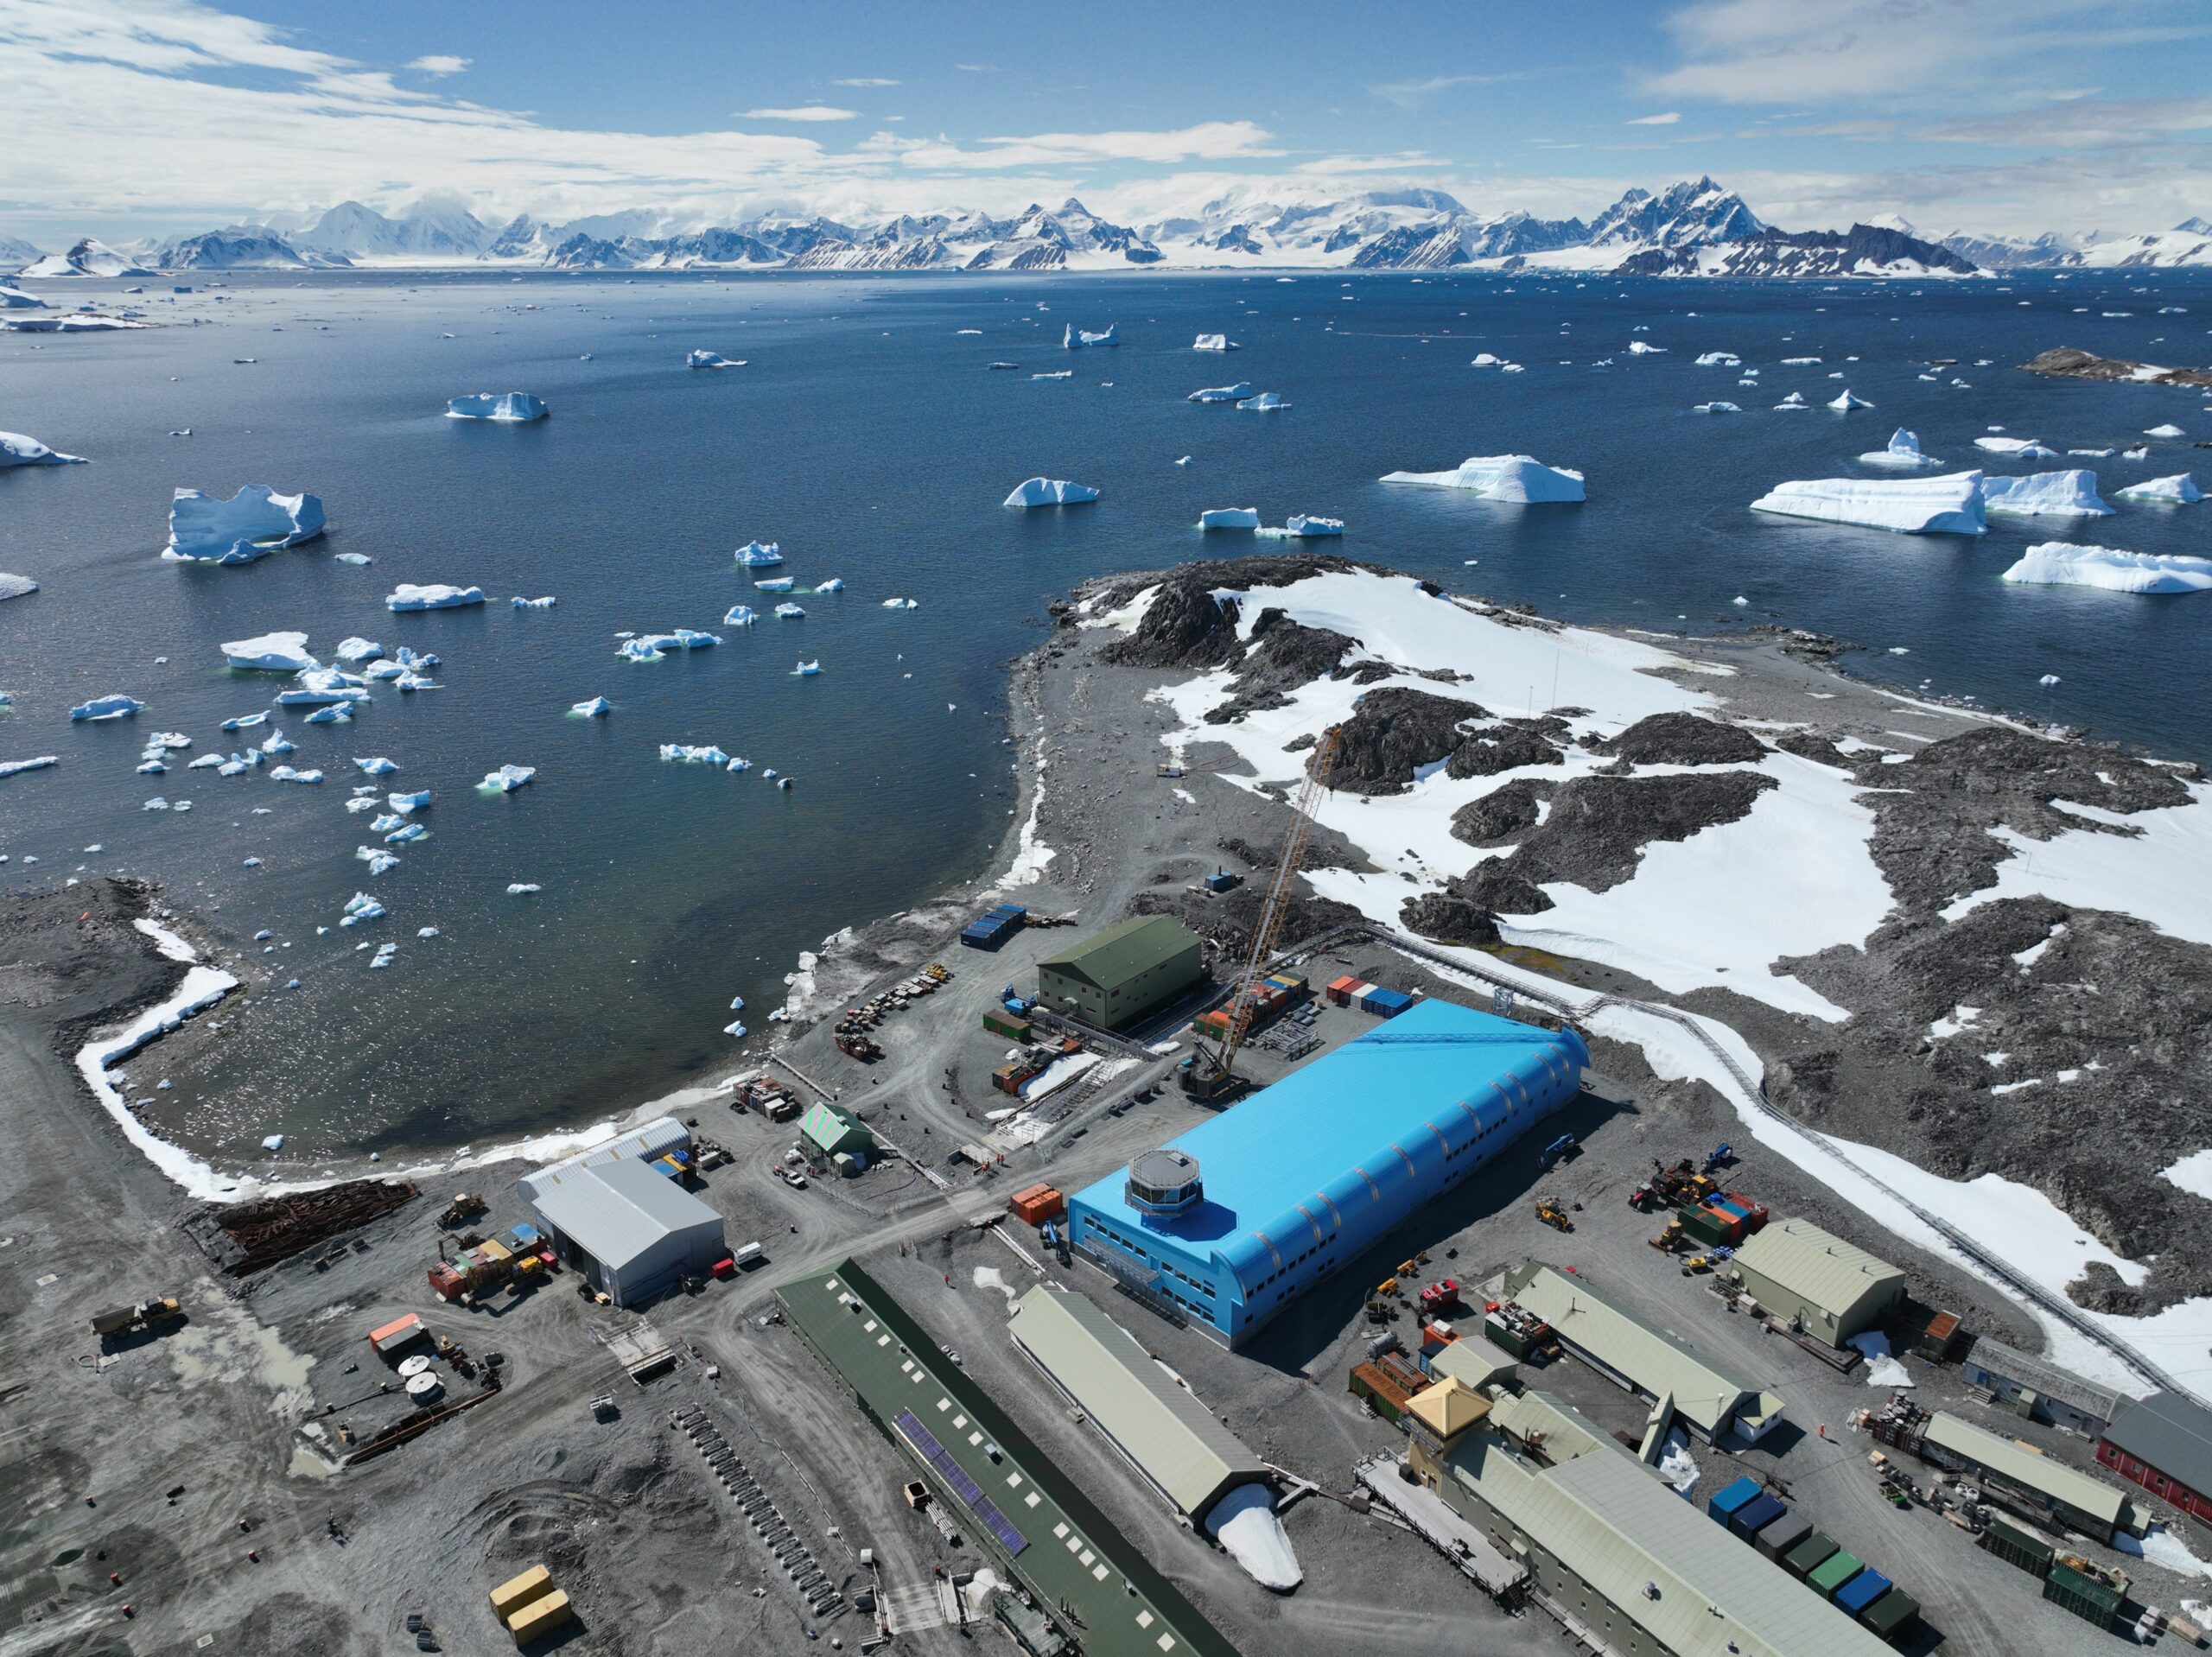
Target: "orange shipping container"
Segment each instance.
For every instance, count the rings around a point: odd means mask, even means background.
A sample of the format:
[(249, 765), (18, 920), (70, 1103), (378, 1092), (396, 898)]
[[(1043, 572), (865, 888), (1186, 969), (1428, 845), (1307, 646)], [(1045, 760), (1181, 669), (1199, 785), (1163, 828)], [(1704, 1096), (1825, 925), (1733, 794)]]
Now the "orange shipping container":
[(1040, 1225), (1065, 1213), (1065, 1198), (1058, 1190), (1048, 1184), (1038, 1184), (1018, 1193), (1012, 1199), (1013, 1210), (1018, 1218), (1028, 1224)]

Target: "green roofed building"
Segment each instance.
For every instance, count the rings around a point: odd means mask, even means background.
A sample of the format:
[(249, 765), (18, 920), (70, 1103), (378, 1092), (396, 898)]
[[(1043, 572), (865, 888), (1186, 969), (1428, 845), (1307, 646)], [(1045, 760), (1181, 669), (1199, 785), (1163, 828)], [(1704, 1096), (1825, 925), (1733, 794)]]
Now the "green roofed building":
[(833, 1103), (821, 1101), (809, 1108), (799, 1121), (798, 1132), (806, 1146), (824, 1158), (832, 1159), (841, 1154), (864, 1155), (874, 1151), (873, 1135), (853, 1114)]
[(1203, 978), (1203, 946), (1196, 933), (1170, 916), (1135, 917), (1039, 962), (1039, 995), (1046, 1008), (1103, 1029), (1118, 1029), (1162, 1006)]

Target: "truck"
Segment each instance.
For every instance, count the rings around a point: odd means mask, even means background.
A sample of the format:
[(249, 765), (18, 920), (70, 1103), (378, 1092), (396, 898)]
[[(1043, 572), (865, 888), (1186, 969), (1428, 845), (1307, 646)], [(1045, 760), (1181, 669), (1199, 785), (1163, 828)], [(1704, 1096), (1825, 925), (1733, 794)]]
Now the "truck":
[(112, 1338), (144, 1330), (157, 1329), (182, 1318), (180, 1299), (174, 1296), (161, 1296), (99, 1312), (91, 1319), (92, 1330), (104, 1338)]

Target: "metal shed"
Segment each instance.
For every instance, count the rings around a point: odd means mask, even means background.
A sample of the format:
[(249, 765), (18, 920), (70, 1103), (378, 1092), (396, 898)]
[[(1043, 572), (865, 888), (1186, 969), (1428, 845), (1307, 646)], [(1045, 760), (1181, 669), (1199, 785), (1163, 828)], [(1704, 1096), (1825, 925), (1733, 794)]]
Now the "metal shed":
[(1268, 1477), (1266, 1466), (1185, 1387), (1179, 1385), (1136, 1339), (1083, 1295), (1039, 1286), (1024, 1294), (1010, 1328), (1014, 1343), (1161, 1496), (1188, 1518), (1197, 1521), (1230, 1489)]
[(873, 1136), (855, 1114), (833, 1103), (824, 1101), (811, 1105), (799, 1121), (798, 1132), (802, 1141), (815, 1152), (827, 1159), (843, 1154), (866, 1155), (874, 1150)]
[(1870, 1328), (1905, 1296), (1905, 1277), (1901, 1269), (1804, 1220), (1794, 1218), (1767, 1225), (1739, 1245), (1732, 1262), (1736, 1275), (1749, 1293), (1784, 1320), (1795, 1319), (1805, 1331), (1837, 1347)]
[(1988, 1391), (1993, 1401), (2029, 1419), (2045, 1421), (2093, 1438), (2102, 1433), (2111, 1422), (2123, 1395), (2060, 1369), (2044, 1360), (1987, 1336), (1978, 1337), (1961, 1364), (1962, 1377), (1969, 1386)]
[(1039, 962), (1039, 1000), (1046, 1007), (1104, 1029), (1120, 1028), (1164, 1005), (1204, 975), (1202, 941), (1186, 925), (1167, 915), (1135, 917)]
[[(2062, 1523), (2108, 1545), (2115, 1531), (2129, 1526), (2133, 1507), (2124, 1492), (2069, 1465), (1951, 1415), (1939, 1413), (1929, 1418), (1923, 1432), (1923, 1457), (1982, 1471), (2032, 1495)], [(1928, 1449), (1941, 1452), (1929, 1457)]]
[(576, 1171), (531, 1199), (537, 1222), (552, 1238), (556, 1251), (619, 1305), (633, 1305), (671, 1287), (685, 1273), (703, 1272), (725, 1253), (722, 1218), (716, 1211), (647, 1163), (627, 1158)]
[(691, 1145), (690, 1130), (671, 1115), (653, 1120), (603, 1143), (549, 1165), (518, 1180), (517, 1190), (525, 1201), (535, 1203), (541, 1191), (554, 1187), (581, 1169), (601, 1166), (624, 1159), (646, 1163)]

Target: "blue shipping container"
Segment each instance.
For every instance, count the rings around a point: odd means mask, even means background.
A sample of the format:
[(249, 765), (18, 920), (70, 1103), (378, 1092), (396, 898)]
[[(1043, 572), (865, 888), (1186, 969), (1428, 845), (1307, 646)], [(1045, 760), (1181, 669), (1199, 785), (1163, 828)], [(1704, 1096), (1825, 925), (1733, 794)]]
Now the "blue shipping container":
[(1857, 1616), (1891, 1588), (1891, 1581), (1877, 1571), (1868, 1567), (1843, 1586), (1834, 1596), (1834, 1603), (1849, 1615)]
[(1708, 1499), (1707, 1508), (1709, 1517), (1724, 1523), (1739, 1509), (1761, 1494), (1760, 1487), (1756, 1480), (1746, 1476), (1739, 1478)]
[(1749, 1541), (1764, 1527), (1787, 1514), (1786, 1506), (1770, 1495), (1762, 1495), (1744, 1505), (1727, 1519), (1729, 1531), (1742, 1540)]

